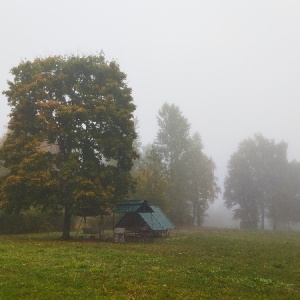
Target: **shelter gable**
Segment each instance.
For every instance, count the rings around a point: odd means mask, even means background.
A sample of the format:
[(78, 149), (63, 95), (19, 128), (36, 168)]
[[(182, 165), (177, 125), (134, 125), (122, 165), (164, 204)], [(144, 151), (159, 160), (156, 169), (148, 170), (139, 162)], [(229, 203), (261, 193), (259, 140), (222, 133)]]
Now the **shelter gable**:
[(124, 201), (118, 202), (114, 210), (115, 213), (121, 213), (140, 212), (153, 212), (152, 208), (149, 205), (146, 200), (126, 200), (128, 201)]

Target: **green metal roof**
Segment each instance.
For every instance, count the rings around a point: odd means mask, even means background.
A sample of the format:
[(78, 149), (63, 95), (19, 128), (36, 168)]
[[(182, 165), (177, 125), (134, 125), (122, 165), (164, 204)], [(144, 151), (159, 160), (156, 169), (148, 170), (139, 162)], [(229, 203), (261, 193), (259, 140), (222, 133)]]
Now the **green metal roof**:
[(147, 224), (151, 229), (157, 231), (175, 229), (174, 225), (166, 216), (158, 206), (149, 206), (146, 200), (128, 200), (124, 201), (118, 202), (114, 210), (112, 210), (116, 213), (137, 213)]
[(139, 214), (151, 229), (152, 230), (166, 230), (159, 221), (155, 217), (153, 213), (139, 213)]
[(151, 209), (150, 207), (145, 200), (126, 200), (128, 201), (124, 201), (118, 202), (113, 212), (118, 213), (139, 212), (137, 211), (141, 209), (144, 207), (146, 207), (146, 209), (151, 211)]
[(139, 213), (139, 214), (144, 220), (152, 230), (164, 230), (175, 229), (175, 227), (173, 223), (169, 220), (161, 210), (159, 207), (155, 206), (151, 206), (153, 213)]

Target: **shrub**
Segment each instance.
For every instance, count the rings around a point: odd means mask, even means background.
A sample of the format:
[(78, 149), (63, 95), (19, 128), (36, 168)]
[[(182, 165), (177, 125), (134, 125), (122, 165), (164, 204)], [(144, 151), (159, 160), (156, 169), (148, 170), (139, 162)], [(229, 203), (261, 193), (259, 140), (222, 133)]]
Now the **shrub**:
[(24, 212), (21, 212), (18, 214), (15, 213), (9, 214), (4, 211), (0, 211), (0, 234), (9, 234), (30, 233), (45, 232), (56, 231), (60, 231), (62, 227), (63, 218), (63, 214), (60, 212), (41, 212), (35, 209), (31, 209)]

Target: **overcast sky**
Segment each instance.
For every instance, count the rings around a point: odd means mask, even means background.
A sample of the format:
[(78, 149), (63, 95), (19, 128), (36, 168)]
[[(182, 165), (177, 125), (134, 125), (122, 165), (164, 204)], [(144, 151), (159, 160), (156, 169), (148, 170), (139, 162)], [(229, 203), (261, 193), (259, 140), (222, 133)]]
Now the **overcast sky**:
[[(9, 69), (19, 64), (21, 60), (60, 54), (95, 54), (102, 50), (108, 60), (115, 59), (119, 62), (121, 69), (127, 74), (128, 84), (133, 90), (134, 101), (137, 106), (136, 115), (140, 122), (140, 133), (143, 144), (152, 142), (157, 132), (156, 116), (158, 111), (164, 102), (174, 103), (179, 106), (183, 114), (190, 121), (192, 132), (198, 131), (202, 137), (205, 153), (213, 158), (217, 166), (217, 174), (223, 182), (227, 162), (241, 141), (259, 132), (268, 138), (279, 142), (283, 140), (289, 144), (289, 159), (300, 160), (300, 139), (299, 135), (300, 123), (299, 109), (300, 89), (300, 0), (214, 0), (208, 1), (194, 0), (163, 0), (118, 0), (53, 0), (49, 1), (33, 0), (11, 0), (1, 2), (0, 31), (1, 52), (0, 59), (0, 91), (7, 88), (6, 82), (10, 77)], [(4, 133), (8, 118), (9, 109), (6, 98), (0, 94), (0, 136)]]

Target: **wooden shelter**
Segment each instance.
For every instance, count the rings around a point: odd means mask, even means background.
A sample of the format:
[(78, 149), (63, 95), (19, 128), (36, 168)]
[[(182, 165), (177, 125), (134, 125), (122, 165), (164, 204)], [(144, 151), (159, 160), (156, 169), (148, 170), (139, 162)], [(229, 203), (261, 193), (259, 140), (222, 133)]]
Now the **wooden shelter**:
[(84, 237), (86, 235), (93, 239), (97, 236), (100, 238), (104, 237), (103, 217), (111, 214), (111, 211), (98, 209), (100, 210), (92, 210), (82, 209), (81, 211), (75, 214), (76, 216), (81, 217), (81, 219), (78, 226), (76, 236)]
[(158, 206), (150, 206), (146, 200), (130, 200), (124, 201), (118, 203), (115, 208), (113, 212), (115, 213), (124, 214), (114, 227), (114, 235), (115, 241), (123, 241), (133, 239), (139, 239), (150, 240), (154, 237), (165, 236), (169, 234), (170, 230), (175, 229), (174, 225), (166, 216)]

